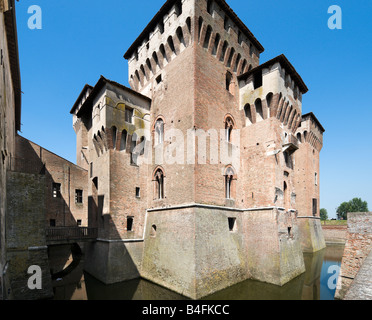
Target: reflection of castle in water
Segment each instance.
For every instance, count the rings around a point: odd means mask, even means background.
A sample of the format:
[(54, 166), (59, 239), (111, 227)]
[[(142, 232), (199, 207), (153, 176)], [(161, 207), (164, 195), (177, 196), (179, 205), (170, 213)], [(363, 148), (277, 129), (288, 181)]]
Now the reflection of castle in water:
[[(207, 300), (316, 300), (333, 299), (334, 291), (327, 286), (328, 279), (332, 275), (327, 273), (327, 270), (330, 265), (340, 265), (344, 249), (344, 245), (331, 245), (320, 251), (313, 253), (304, 253), (304, 257), (306, 272), (285, 285), (281, 287), (253, 280), (247, 280), (213, 294), (204, 298)], [(120, 283), (110, 285), (106, 285), (83, 271), (83, 262), (78, 267), (61, 281), (54, 281), (54, 292), (56, 300), (181, 300), (187, 298), (167, 289), (142, 279), (136, 279)]]

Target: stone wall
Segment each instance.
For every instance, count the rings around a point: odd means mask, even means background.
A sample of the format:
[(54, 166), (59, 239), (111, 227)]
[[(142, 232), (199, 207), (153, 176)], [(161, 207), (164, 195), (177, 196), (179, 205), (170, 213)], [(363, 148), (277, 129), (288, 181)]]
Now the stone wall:
[[(45, 177), (41, 175), (28, 174), (13, 172), (8, 172), (7, 187), (8, 194), (7, 205), (7, 215), (6, 222), (8, 227), (6, 231), (7, 245), (7, 259), (9, 263), (10, 294), (13, 299), (32, 300), (53, 297), (45, 236), (45, 210), (44, 201)], [(28, 286), (28, 279), (32, 276), (28, 274), (28, 268), (34, 265), (40, 266), (42, 273), (42, 289), (30, 290)]]
[[(347, 239), (343, 256), (342, 261), (340, 275), (338, 280), (336, 293), (335, 296), (336, 299), (344, 299), (344, 298), (362, 266), (369, 253), (371, 252), (372, 244), (372, 212), (367, 213), (348, 213), (348, 220)], [(358, 299), (364, 299), (362, 294)]]

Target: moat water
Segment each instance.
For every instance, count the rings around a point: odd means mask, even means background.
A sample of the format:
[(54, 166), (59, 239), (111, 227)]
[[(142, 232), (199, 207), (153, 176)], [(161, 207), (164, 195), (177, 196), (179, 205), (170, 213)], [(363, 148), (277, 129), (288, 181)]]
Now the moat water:
[[(327, 245), (327, 248), (313, 254), (304, 254), (306, 272), (282, 287), (277, 286), (252, 280), (247, 280), (218, 292), (204, 298), (204, 300), (334, 300), (338, 275), (344, 249), (344, 245)], [(54, 300), (182, 300), (187, 298), (148, 281), (140, 279), (128, 281), (107, 286), (82, 270), (84, 262), (82, 259), (80, 264), (69, 274), (57, 280), (53, 281), (53, 288), (55, 296)]]

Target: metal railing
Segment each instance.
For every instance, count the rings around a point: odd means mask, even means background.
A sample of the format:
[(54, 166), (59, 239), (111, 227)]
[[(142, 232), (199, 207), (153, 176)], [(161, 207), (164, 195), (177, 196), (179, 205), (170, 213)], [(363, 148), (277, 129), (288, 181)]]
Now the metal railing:
[(46, 241), (58, 241), (79, 240), (83, 240), (96, 239), (98, 235), (98, 228), (80, 227), (51, 227), (46, 229)]

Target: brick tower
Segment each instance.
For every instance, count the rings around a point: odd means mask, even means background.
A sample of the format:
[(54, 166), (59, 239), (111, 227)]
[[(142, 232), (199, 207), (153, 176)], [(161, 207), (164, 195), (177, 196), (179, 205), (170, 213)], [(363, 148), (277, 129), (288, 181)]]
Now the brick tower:
[(283, 54), (261, 65), (258, 60), (264, 48), (224, 0), (168, 0), (150, 22), (124, 55), (128, 61), (130, 89), (102, 77), (94, 87), (86, 86), (71, 111), (74, 116), (74, 127), (77, 134), (78, 162), (90, 169), (89, 188), (89, 222), (99, 227), (99, 239), (87, 249), (87, 271), (108, 284), (140, 276), (192, 298), (199, 298), (249, 278), (282, 285), (305, 271), (297, 220), (295, 172), (296, 166), (295, 155), (300, 147), (295, 132), (301, 123), (302, 95), (308, 91), (304, 82)]

